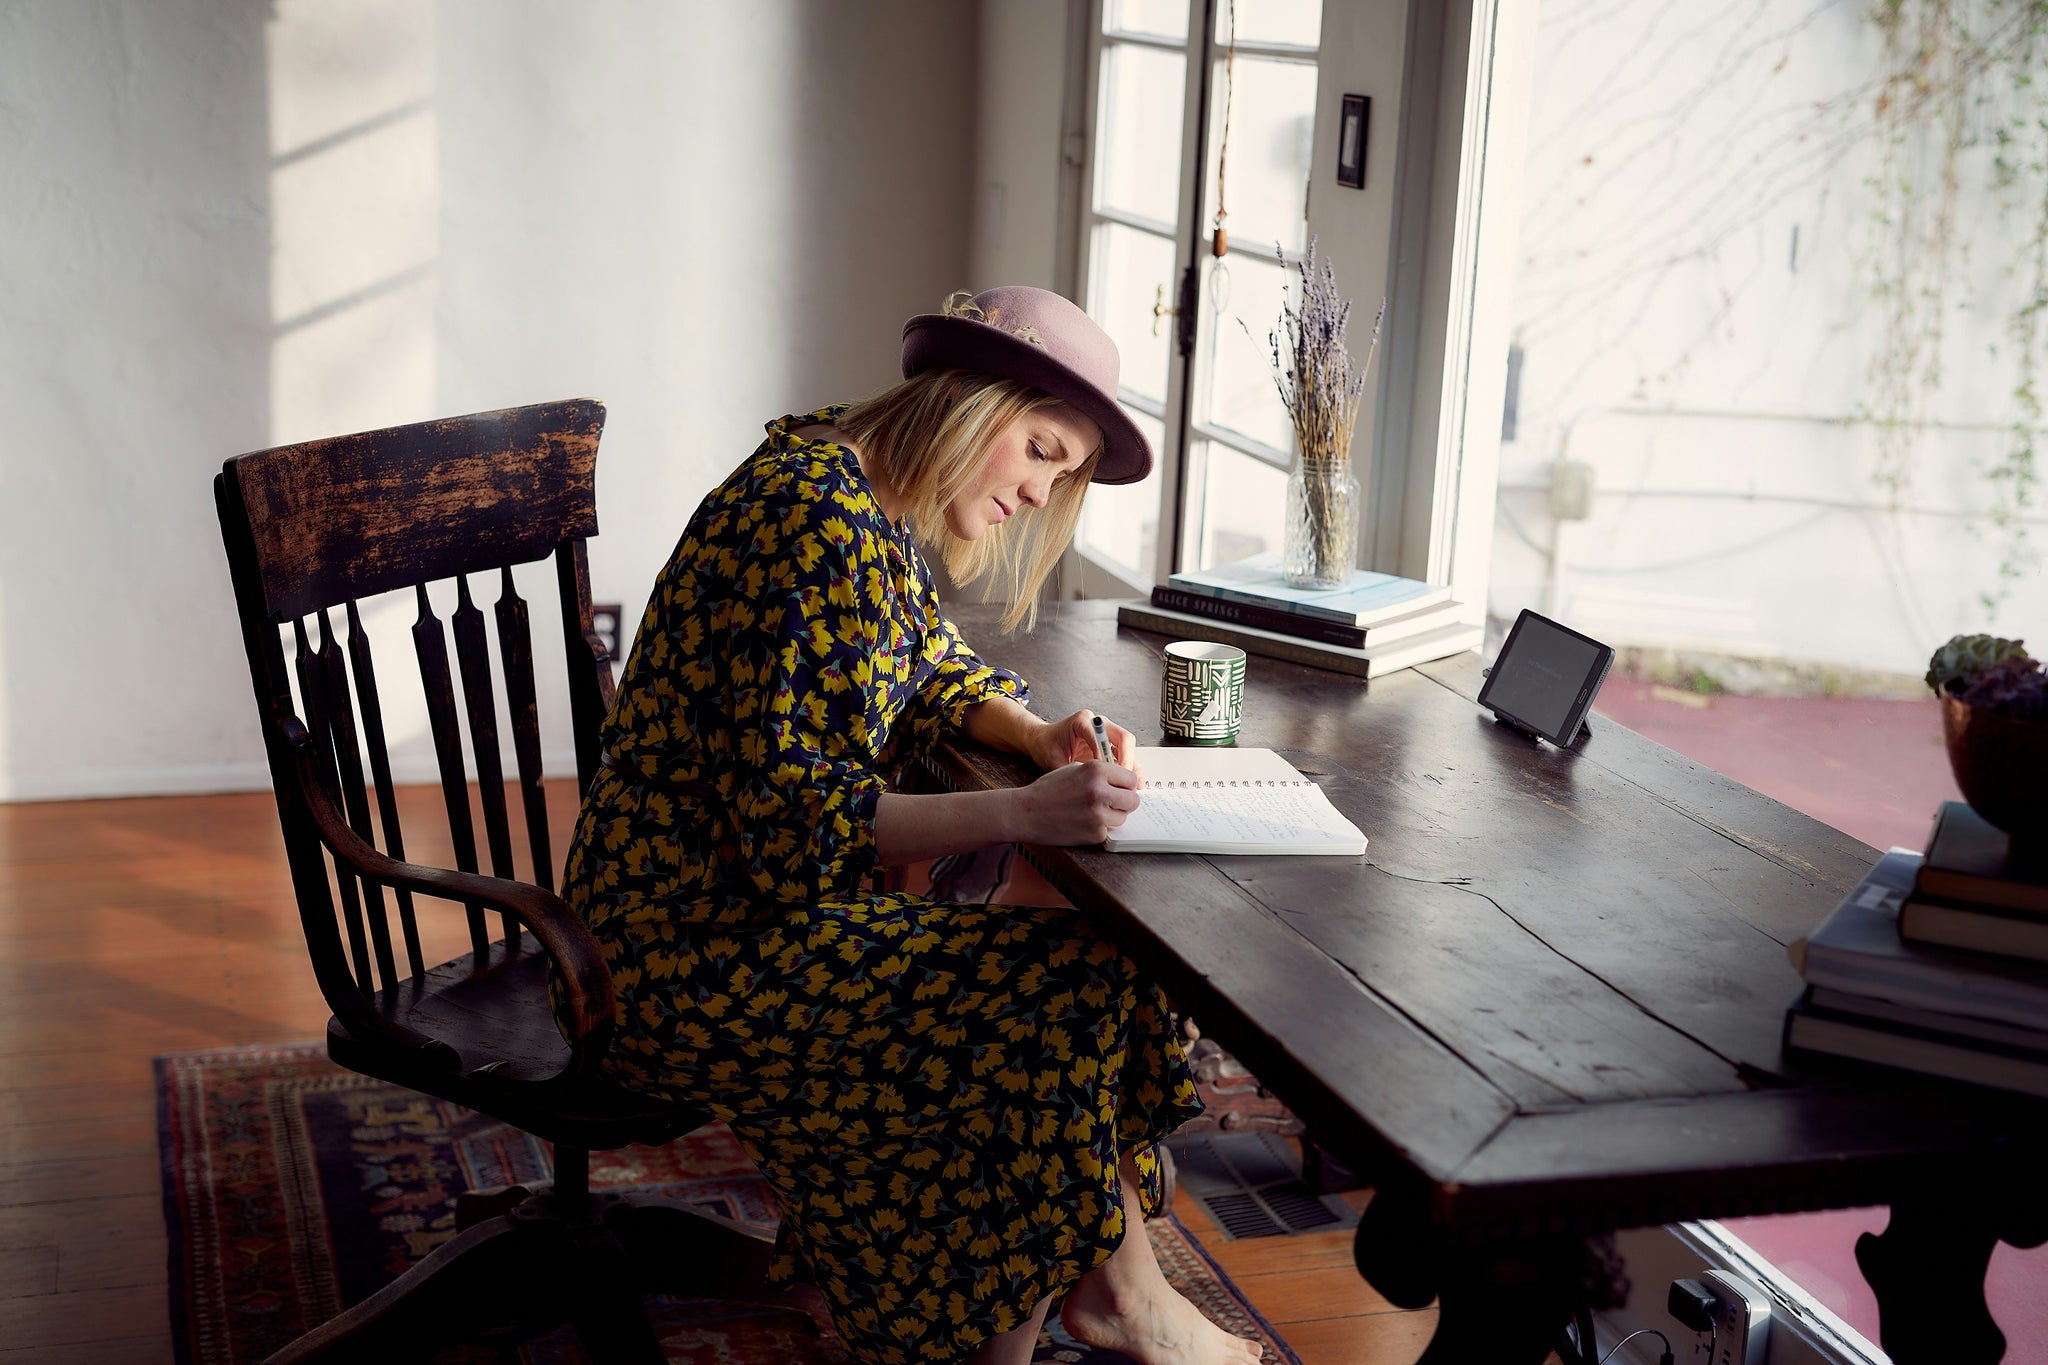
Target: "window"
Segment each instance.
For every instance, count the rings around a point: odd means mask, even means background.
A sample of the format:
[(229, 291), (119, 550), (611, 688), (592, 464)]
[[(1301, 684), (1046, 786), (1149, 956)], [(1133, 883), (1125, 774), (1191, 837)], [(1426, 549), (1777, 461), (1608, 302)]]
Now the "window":
[[(1275, 545), (1293, 434), (1272, 382), (1268, 337), (1277, 322), (1287, 266), (1315, 238), (1353, 304), (1353, 349), (1362, 359), (1382, 297), (1389, 321), (1352, 450), (1370, 505), (1360, 538), (1362, 564), (1455, 585), (1477, 619), (1488, 552), (1494, 451), (1490, 408), (1502, 386), (1505, 315), (1489, 303), (1484, 281), (1505, 267), (1504, 239), (1479, 209), (1519, 160), (1496, 151), (1513, 130), (1489, 129), (1483, 113), (1518, 65), (1496, 59), (1503, 42), (1493, 0), (1442, 5), (1376, 0), (1325, 8), (1316, 0), (1102, 0), (1090, 45), (1091, 183), (1081, 210), (1081, 299), (1123, 350), (1125, 405), (1158, 441), (1160, 473), (1146, 484), (1091, 493), (1066, 582), (1078, 596), (1120, 596), (1142, 591), (1177, 568), (1227, 562)], [(1371, 97), (1363, 188), (1337, 183), (1338, 125), (1345, 92)], [(1226, 211), (1227, 251), (1212, 252), (1219, 208)], [(1468, 391), (1487, 418), (1465, 422)]]

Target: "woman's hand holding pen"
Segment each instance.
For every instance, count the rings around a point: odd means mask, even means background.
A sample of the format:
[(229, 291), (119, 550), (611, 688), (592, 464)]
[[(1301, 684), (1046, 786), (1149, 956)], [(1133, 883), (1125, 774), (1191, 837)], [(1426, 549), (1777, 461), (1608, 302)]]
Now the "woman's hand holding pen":
[(1081, 845), (1099, 843), (1118, 827), (1140, 803), (1138, 774), (1113, 762), (1074, 761), (1051, 770), (1026, 787), (1013, 788), (1015, 829), (1010, 837), (1017, 841), (1050, 845)]
[[(1020, 832), (1012, 836), (1021, 841), (1055, 845), (1098, 844), (1138, 806), (1142, 775), (1124, 763), (1136, 752), (1136, 738), (1131, 732), (1084, 709), (1061, 720), (1046, 722), (1034, 737), (1029, 756), (1048, 772), (1027, 787), (1015, 789)], [(1110, 752), (1108, 761), (1103, 761), (1097, 727)]]
[(970, 737), (999, 749), (1021, 754), (1046, 772), (1029, 786), (975, 792), (927, 795), (884, 793), (877, 819), (877, 842), (888, 865), (980, 847), (994, 839), (1062, 846), (1099, 843), (1139, 805), (1143, 778), (1134, 763), (1137, 736), (1115, 722), (1102, 722), (1103, 739), (1110, 751), (1110, 761), (1103, 762), (1095, 735), (1097, 715), (1086, 708), (1059, 720), (1043, 721), (1007, 697), (995, 697), (969, 707), (963, 722)]

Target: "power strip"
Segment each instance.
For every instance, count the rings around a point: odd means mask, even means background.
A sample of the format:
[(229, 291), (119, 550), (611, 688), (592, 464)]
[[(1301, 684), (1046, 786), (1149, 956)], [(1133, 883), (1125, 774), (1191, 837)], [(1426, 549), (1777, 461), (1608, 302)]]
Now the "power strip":
[(1763, 1290), (1746, 1279), (1716, 1268), (1701, 1271), (1698, 1281), (1714, 1298), (1711, 1360), (1706, 1365), (1767, 1365), (1771, 1311), (1771, 1301)]

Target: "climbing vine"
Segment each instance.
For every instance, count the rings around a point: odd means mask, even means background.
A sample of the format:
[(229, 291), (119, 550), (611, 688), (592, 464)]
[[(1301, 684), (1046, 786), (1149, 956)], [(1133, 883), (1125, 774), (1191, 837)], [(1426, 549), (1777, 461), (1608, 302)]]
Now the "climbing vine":
[[(2003, 445), (1987, 472), (1991, 490), (1990, 530), (2004, 539), (1997, 583), (1982, 594), (1987, 611), (1996, 611), (2033, 558), (2025, 522), (2041, 487), (2037, 451), (2045, 404), (2038, 373), (2044, 357), (2044, 312), (2048, 312), (2048, 0), (1878, 0), (1872, 16), (1883, 35), (1883, 66), (1875, 100), (1876, 167), (1868, 182), (1875, 198), (1871, 291), (1881, 324), (1870, 366), (1869, 415), (1879, 428), (1879, 481), (1897, 504), (1908, 492), (1915, 438), (1943, 385), (1946, 324), (1959, 312), (1977, 312), (2002, 338), (1987, 359), (2010, 388), (2010, 406), (1999, 418)], [(1998, 264), (1999, 285), (1987, 299), (1972, 288), (1972, 247), (1980, 227), (2008, 258)], [(1960, 205), (1995, 203), (1997, 223), (1968, 222)]]

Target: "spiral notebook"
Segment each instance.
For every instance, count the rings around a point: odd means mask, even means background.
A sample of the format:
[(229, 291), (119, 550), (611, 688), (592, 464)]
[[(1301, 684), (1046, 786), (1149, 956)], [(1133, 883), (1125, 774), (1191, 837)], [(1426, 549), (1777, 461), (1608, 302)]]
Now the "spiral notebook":
[(1137, 749), (1135, 759), (1146, 780), (1139, 807), (1103, 844), (1111, 852), (1189, 852), (1205, 854), (1276, 854), (1353, 855), (1365, 852), (1367, 837), (1337, 810), (1318, 786), (1270, 749), (1157, 747)]

